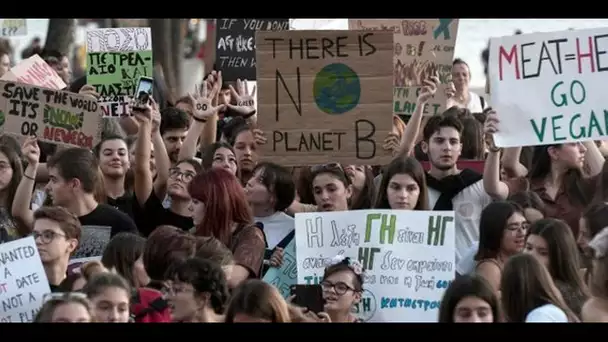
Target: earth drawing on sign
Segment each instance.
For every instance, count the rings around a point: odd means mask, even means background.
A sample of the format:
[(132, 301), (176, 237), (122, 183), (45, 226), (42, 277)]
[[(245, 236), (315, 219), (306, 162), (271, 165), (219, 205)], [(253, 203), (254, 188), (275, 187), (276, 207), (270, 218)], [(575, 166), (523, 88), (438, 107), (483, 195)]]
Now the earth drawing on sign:
[(361, 85), (360, 80), (356, 72), (346, 65), (341, 63), (334, 63), (326, 66), (320, 71), (317, 74), (314, 81), (313, 90), (314, 99), (319, 109), (328, 114), (343, 114), (357, 107), (361, 96)]

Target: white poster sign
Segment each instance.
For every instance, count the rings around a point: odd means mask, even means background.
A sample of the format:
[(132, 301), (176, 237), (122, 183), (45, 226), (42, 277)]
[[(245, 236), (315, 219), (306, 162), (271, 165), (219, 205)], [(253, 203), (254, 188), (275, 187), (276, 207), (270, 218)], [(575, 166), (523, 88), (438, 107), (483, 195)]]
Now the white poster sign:
[(365, 321), (382, 322), (437, 322), (439, 305), (445, 290), (454, 278), (455, 272), (455, 237), (454, 212), (386, 210), (357, 210), (359, 211), (303, 213), (295, 214), (297, 268), (298, 284), (315, 284), (320, 282), (325, 268), (331, 264), (331, 259), (340, 254), (360, 261), (366, 270), (362, 300), (355, 308), (355, 313)]
[(608, 73), (604, 74), (608, 69), (608, 28), (544, 33), (527, 34), (491, 39), (490, 44), (490, 66), (489, 70), (492, 93), (492, 106), (497, 112), (500, 120), (499, 133), (495, 134), (495, 143), (501, 147), (529, 146), (566, 143), (580, 141), (605, 139), (608, 134), (608, 98), (603, 91)]

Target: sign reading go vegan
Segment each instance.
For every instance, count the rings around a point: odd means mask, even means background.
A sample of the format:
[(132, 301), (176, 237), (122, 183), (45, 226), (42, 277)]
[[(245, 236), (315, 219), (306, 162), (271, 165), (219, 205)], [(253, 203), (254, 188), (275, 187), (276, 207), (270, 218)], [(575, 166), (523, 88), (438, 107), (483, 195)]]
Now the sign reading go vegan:
[(65, 91), (55, 90), (9, 81), (0, 81), (0, 122), (4, 124), (4, 133), (20, 136), (36, 136), (40, 140), (58, 144), (76, 146), (91, 149), (99, 142), (101, 131), (101, 117), (98, 103), (94, 98)]

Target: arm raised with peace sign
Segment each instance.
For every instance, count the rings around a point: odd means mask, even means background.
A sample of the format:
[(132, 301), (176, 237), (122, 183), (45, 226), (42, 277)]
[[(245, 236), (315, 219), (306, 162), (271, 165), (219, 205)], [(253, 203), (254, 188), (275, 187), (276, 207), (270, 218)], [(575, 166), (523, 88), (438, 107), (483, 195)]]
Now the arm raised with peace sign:
[(208, 86), (204, 85), (200, 87), (200, 92), (196, 97), (189, 93), (188, 95), (193, 106), (193, 119), (200, 122), (206, 122), (208, 118), (214, 115), (225, 107), (225, 105), (213, 106), (210, 97), (214, 94), (209, 94)]

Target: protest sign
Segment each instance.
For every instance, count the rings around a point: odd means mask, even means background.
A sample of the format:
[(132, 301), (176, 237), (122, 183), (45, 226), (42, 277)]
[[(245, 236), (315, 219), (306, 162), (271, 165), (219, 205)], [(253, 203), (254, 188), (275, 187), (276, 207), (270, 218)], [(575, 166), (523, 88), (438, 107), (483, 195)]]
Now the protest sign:
[(290, 286), (297, 284), (297, 268), (295, 246), (296, 248), (295, 237), (284, 249), (283, 263), (280, 268), (270, 267), (263, 278), (264, 281), (275, 286), (284, 298), (288, 298), (290, 295)]
[(135, 91), (140, 77), (142, 76), (153, 77), (152, 39), (150, 28), (136, 27), (138, 28), (118, 28), (96, 29), (87, 31), (87, 84), (93, 85), (100, 96), (99, 100), (102, 113), (104, 118), (114, 118), (127, 115), (129, 102)]
[(604, 56), (608, 51), (608, 28), (544, 33), (527, 34), (491, 39), (490, 46), (489, 72), (492, 92), (492, 107), (496, 110), (500, 120), (499, 132), (493, 135), (496, 145), (502, 147), (529, 146), (566, 143), (590, 140), (605, 140), (608, 134), (608, 100), (603, 91), (608, 63)]
[(393, 68), (394, 74), (393, 87), (394, 114), (403, 115), (411, 115), (414, 111), (417, 98), (424, 80), (437, 72), (442, 84), (433, 98), (428, 101), (423, 110), (424, 115), (435, 115), (444, 113), (447, 99), (446, 93), (447, 85), (451, 80), (451, 72), (458, 27), (459, 19), (349, 19), (349, 29), (370, 31), (379, 30), (394, 30), (394, 49)]
[(256, 44), (255, 31), (283, 31), (289, 29), (289, 19), (218, 19), (216, 27), (216, 55), (217, 65), (222, 74), (224, 81), (235, 81), (238, 79), (246, 79), (250, 81), (256, 80)]
[(4, 74), (0, 80), (20, 82), (31, 85), (57, 90), (63, 89), (67, 87), (65, 83), (52, 67), (47, 64), (42, 58), (37, 55), (34, 55), (29, 58), (24, 60)]
[(391, 154), (382, 148), (383, 141), (392, 129), (392, 95), (392, 33), (386, 32), (333, 31), (286, 31), (282, 32), (257, 32), (257, 73), (259, 110), (258, 125), (267, 135), (268, 143), (261, 146), (261, 158), (287, 166), (311, 165), (338, 161), (343, 164), (388, 164), (392, 158)]
[(385, 322), (437, 322), (439, 305), (445, 290), (453, 279), (455, 272), (455, 248), (454, 211), (357, 210), (338, 212), (297, 213), (295, 217), (297, 268), (298, 284), (315, 284), (320, 282), (325, 268), (330, 265), (335, 256), (342, 255), (361, 262), (365, 270), (362, 300), (355, 309), (357, 315), (366, 321)]
[(23, 36), (27, 35), (27, 19), (0, 19), (0, 36), (4, 37), (8, 37)]
[(29, 237), (1, 244), (0, 245), (0, 300), (2, 307), (0, 314), (0, 323), (19, 322), (31, 322), (42, 305), (43, 296), (51, 292), (49, 284), (33, 237)]
[(56, 90), (7, 81), (0, 81), (0, 124), (4, 125), (3, 132), (19, 137), (36, 136), (39, 140), (57, 144), (69, 145), (91, 149), (99, 142), (102, 128), (99, 107), (95, 98), (66, 91)]

